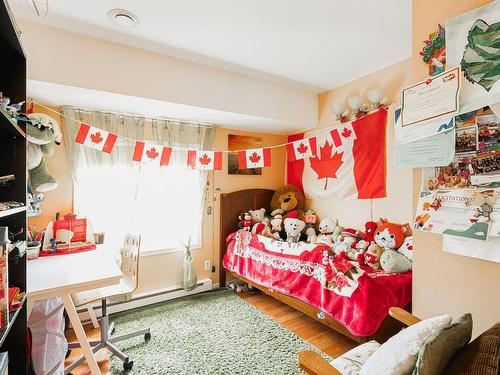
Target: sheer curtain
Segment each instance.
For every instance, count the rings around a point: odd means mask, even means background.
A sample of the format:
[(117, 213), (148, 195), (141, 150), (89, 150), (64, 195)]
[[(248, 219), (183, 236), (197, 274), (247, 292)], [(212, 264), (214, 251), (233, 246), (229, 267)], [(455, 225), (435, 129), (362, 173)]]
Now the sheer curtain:
[[(205, 186), (208, 172), (188, 169), (186, 165), (187, 151), (172, 151), (169, 167), (163, 167), (139, 163), (132, 160), (134, 145), (133, 139), (148, 140), (163, 145), (194, 149), (213, 149), (214, 130), (212, 126), (164, 120), (151, 120), (140, 117), (104, 112), (90, 111), (69, 107), (63, 107), (63, 119), (66, 129), (64, 140), (75, 185), (74, 192), (75, 212), (80, 216), (89, 218), (95, 231), (105, 232), (105, 243), (117, 251), (126, 232), (142, 234), (141, 247), (142, 252), (153, 252), (169, 250), (184, 250), (184, 245), (190, 242), (193, 249), (201, 246), (201, 225)], [(132, 139), (118, 138), (112, 153), (108, 154), (74, 143), (80, 121)]]

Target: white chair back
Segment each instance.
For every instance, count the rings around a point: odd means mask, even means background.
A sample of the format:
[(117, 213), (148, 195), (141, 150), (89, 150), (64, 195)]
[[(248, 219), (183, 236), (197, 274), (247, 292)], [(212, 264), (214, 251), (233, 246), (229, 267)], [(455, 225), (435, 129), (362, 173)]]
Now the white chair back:
[(120, 251), (121, 253), (121, 269), (123, 276), (124, 281), (128, 284), (133, 288), (130, 292), (131, 293), (137, 289), (138, 283), (139, 262), (140, 248), (141, 236), (128, 233), (125, 236), (124, 243)]

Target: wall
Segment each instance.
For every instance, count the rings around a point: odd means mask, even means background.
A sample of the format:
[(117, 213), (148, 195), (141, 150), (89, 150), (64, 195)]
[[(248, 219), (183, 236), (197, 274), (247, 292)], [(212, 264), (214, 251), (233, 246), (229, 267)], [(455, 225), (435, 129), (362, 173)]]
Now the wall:
[[(450, 254), (441, 251), (442, 236), (428, 233), (415, 232), (415, 257), (413, 263), (413, 312), (419, 317), (429, 317), (437, 314), (450, 313), (456, 317), (466, 312), (472, 312), (474, 325), (474, 337), (485, 330), (500, 319), (500, 264), (477, 259)], [(419, 52), (422, 47), (422, 41), (426, 39), (429, 33), (435, 30), (439, 22), (444, 26), (445, 19), (459, 14), (490, 2), (485, 0), (444, 0), (437, 2), (433, 0), (413, 0), (413, 77), (415, 82), (425, 78), (428, 74), (426, 65), (422, 62)], [(415, 170), (413, 176), (413, 199), (416, 206), (421, 178), (420, 170)]]
[[(204, 270), (204, 261), (209, 260), (218, 267), (219, 252), (219, 215), (218, 196), (220, 192), (226, 193), (246, 188), (276, 188), (282, 186), (284, 180), (285, 160), (285, 153), (284, 148), (272, 149), (272, 167), (264, 168), (261, 176), (240, 176), (227, 174), (227, 158), (223, 157), (223, 169), (210, 174), (209, 179), (210, 184), (206, 198), (203, 225), (203, 248), (192, 251), (196, 268), (198, 279), (211, 278), (215, 285), (219, 282), (218, 268), (215, 273)], [(73, 182), (67, 160), (64, 144), (56, 147), (55, 155), (46, 159), (48, 169), (59, 182), (59, 187), (55, 190), (45, 194), (45, 201), (42, 207), (43, 211), (42, 216), (29, 218), (29, 225), (35, 225), (39, 229), (45, 228), (48, 221), (53, 220), (57, 211), (63, 214), (73, 211)], [(138, 292), (154, 290), (175, 286), (178, 281), (183, 259), (183, 252), (170, 252), (170, 253), (142, 256), (140, 262), (141, 269)], [(228, 149), (228, 134), (257, 135), (263, 138), (263, 145), (268, 146), (285, 142), (286, 136), (258, 134), (217, 127), (214, 142), (214, 149)], [(35, 105), (34, 111), (46, 113), (55, 118), (62, 124), (60, 116)], [(213, 206), (213, 213), (209, 216), (206, 211), (208, 206)], [(58, 107), (51, 107), (58, 112)]]
[(27, 79), (80, 88), (86, 88), (105, 92), (150, 99), (171, 103), (272, 119), (305, 127), (317, 120), (317, 96), (312, 91), (266, 81), (176, 59), (148, 51), (128, 47), (98, 39), (26, 21), (18, 21), (19, 26), (22, 31), (22, 42), (28, 58)]
[(344, 85), (319, 95), (319, 128), (334, 125), (337, 121), (332, 110), (332, 104), (341, 101), (346, 102), (348, 97), (359, 95), (365, 95), (370, 88), (380, 87), (384, 89), (387, 103), (393, 103), (389, 106), (386, 147), (387, 157), (387, 198), (371, 200), (351, 200), (347, 201), (333, 200), (309, 200), (306, 205), (315, 209), (320, 217), (330, 216), (339, 218), (343, 226), (363, 228), (366, 221), (386, 217), (397, 222), (410, 222), (412, 213), (411, 196), (412, 185), (411, 180), (411, 171), (404, 169), (393, 169), (394, 108), (398, 106), (401, 88), (411, 83), (411, 59), (407, 59)]

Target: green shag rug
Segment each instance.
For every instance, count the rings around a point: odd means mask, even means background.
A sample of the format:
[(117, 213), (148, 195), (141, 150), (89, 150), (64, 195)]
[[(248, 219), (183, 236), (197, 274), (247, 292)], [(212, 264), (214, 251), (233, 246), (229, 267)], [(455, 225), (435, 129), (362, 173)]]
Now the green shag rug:
[(117, 344), (134, 362), (133, 369), (127, 372), (123, 371), (122, 363), (115, 357), (111, 357), (112, 374), (141, 374), (148, 375), (179, 374), (188, 375), (198, 374), (203, 375), (222, 374), (226, 375), (239, 374), (243, 375), (252, 374), (304, 374), (297, 366), (297, 354), (304, 349), (317, 350), (308, 343), (284, 328), (272, 319), (230, 292), (224, 290), (190, 296), (114, 315), (112, 319), (116, 324), (116, 335), (136, 329), (150, 327), (152, 338), (147, 344), (142, 337), (134, 338)]

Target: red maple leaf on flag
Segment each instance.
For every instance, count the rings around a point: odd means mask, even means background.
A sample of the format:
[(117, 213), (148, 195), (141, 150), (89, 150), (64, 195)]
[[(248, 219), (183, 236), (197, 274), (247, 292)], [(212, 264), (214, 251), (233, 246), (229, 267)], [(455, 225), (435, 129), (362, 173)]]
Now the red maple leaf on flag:
[(159, 155), (160, 154), (156, 151), (155, 147), (152, 147), (150, 150), (146, 151), (146, 154), (149, 159), (156, 159)]
[(301, 142), (298, 148), (297, 146), (297, 151), (301, 154), (305, 154), (307, 152), (308, 148), (308, 146), (307, 146), (302, 143)]
[(262, 157), (255, 152), (253, 152), (253, 153), (249, 158), (250, 161), (255, 164), (259, 162), (261, 158)]
[(336, 173), (344, 161), (342, 161), (343, 152), (339, 153), (335, 152), (332, 156), (332, 151), (333, 147), (327, 141), (323, 147), (320, 147), (320, 153), (321, 159), (317, 156), (309, 158), (311, 168), (315, 171), (317, 175), (317, 180), (325, 178), (325, 183), (324, 190), (328, 189), (327, 188), (328, 182), (328, 178), (337, 178)]
[(90, 137), (91, 141), (95, 144), (98, 144), (102, 142), (103, 140), (103, 139), (100, 132), (96, 132), (95, 134), (91, 134)]
[(352, 133), (352, 131), (350, 129), (346, 128), (344, 128), (341, 134), (344, 138), (349, 138)]
[(211, 161), (211, 159), (206, 153), (201, 157), (199, 159), (200, 164), (204, 165), (208, 165)]

